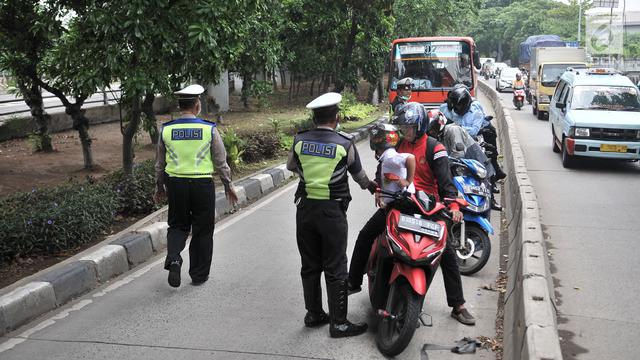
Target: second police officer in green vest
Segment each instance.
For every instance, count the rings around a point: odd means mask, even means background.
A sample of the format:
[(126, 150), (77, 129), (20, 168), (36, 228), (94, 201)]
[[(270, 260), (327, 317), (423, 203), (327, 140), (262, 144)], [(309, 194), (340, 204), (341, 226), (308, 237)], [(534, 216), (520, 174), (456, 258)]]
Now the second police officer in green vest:
[[(299, 175), (300, 181), (295, 195), (296, 213), (296, 234), (298, 247), (302, 262), (301, 273), (305, 305), (307, 313), (303, 321), (308, 328), (330, 323), (330, 337), (342, 337), (359, 335), (367, 331), (367, 324), (355, 324), (347, 321), (347, 257), (346, 253), (348, 229), (346, 215), (346, 211), (351, 198), (349, 189), (347, 171), (362, 189), (368, 189), (372, 194), (378, 186), (374, 181), (370, 181), (362, 167), (352, 136), (335, 130), (339, 121), (339, 104), (342, 96), (337, 93), (327, 93), (310, 102), (306, 107), (313, 110), (313, 118), (316, 128), (298, 133), (295, 137), (286, 167)], [(329, 317), (322, 308), (322, 292), (320, 280), (324, 271), (328, 295)]]
[(237, 201), (237, 196), (231, 185), (231, 171), (226, 161), (226, 153), (222, 140), (215, 123), (198, 118), (201, 108), (199, 97), (205, 90), (199, 85), (191, 85), (177, 92), (181, 117), (164, 124), (158, 141), (156, 161), (156, 192), (153, 199), (157, 202), (162, 202), (168, 196), (168, 214), (167, 255), (164, 268), (169, 271), (168, 280), (170, 286), (179, 288), (181, 281), (181, 268), (183, 260), (180, 254), (190, 233), (192, 237), (189, 249), (189, 273), (193, 285), (200, 285), (208, 279), (212, 260), (215, 207), (215, 192), (212, 174), (215, 168), (221, 179), (227, 199), (234, 205)]

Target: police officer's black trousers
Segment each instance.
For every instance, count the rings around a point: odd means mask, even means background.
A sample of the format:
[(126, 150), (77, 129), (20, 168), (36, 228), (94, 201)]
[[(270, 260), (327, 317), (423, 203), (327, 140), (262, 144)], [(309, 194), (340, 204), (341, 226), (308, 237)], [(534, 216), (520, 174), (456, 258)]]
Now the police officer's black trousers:
[(346, 252), (348, 229), (346, 214), (346, 208), (341, 201), (329, 200), (320, 200), (302, 199), (297, 207), (296, 218), (296, 231), (297, 243), (302, 262), (301, 273), (303, 285), (305, 304), (308, 311), (317, 312), (322, 311), (320, 279), (321, 273), (324, 272), (327, 285), (347, 280), (347, 259)]
[[(378, 236), (385, 231), (386, 223), (386, 211), (383, 209), (378, 209), (360, 231), (356, 242), (351, 260), (349, 271), (349, 282), (354, 286), (361, 285), (371, 247)], [(440, 266), (442, 271), (448, 305), (451, 307), (459, 306), (465, 303), (460, 273), (455, 252), (448, 241), (441, 259)], [(448, 229), (452, 224), (447, 224)]]
[(215, 192), (212, 178), (198, 178), (194, 179), (170, 177), (167, 184), (167, 191), (169, 207), (168, 214), (167, 255), (164, 268), (168, 270), (171, 262), (178, 261), (182, 264), (181, 252), (191, 231), (192, 237), (189, 249), (189, 258), (190, 262), (189, 273), (193, 281), (203, 281), (209, 275), (213, 252), (213, 241), (215, 209)]

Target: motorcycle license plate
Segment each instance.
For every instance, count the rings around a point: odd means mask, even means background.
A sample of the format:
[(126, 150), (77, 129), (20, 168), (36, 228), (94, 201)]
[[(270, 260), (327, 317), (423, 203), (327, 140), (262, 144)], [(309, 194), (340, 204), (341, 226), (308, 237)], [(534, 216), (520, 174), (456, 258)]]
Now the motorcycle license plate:
[(414, 232), (420, 234), (429, 236), (438, 237), (440, 233), (441, 229), (441, 225), (435, 222), (410, 216), (411, 215), (400, 214), (400, 218), (398, 223), (398, 227), (402, 229)]
[(465, 193), (470, 193), (478, 195), (486, 195), (487, 190), (486, 189), (484, 186), (469, 186), (465, 188)]
[(627, 146), (625, 145), (602, 144), (600, 147), (600, 151), (603, 152), (613, 152), (626, 153), (627, 151)]

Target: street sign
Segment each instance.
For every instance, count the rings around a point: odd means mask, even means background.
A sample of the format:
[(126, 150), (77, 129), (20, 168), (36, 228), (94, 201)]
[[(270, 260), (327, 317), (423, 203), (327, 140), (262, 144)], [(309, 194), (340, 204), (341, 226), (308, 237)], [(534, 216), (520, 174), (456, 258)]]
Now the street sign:
[(619, 4), (619, 0), (593, 0), (592, 8), (596, 8), (600, 7), (609, 8), (617, 8)]

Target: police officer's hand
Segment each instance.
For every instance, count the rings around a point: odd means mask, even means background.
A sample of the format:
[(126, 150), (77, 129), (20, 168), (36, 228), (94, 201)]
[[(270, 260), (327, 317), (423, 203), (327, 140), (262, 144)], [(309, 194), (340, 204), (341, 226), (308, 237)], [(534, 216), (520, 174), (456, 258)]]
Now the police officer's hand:
[(384, 208), (385, 206), (384, 202), (380, 194), (381, 193), (376, 192), (374, 196), (375, 196), (375, 204), (377, 207)]
[(451, 215), (453, 222), (458, 223), (462, 221), (463, 217), (463, 215), (461, 211), (459, 210), (451, 210)]
[(228, 186), (230, 187), (225, 188), (225, 193), (226, 197), (231, 204), (235, 206), (237, 204), (238, 200), (237, 194), (233, 188), (234, 187)]
[(375, 181), (371, 180), (367, 186), (367, 190), (372, 194), (375, 194), (379, 186)]
[(166, 192), (164, 191), (159, 191), (157, 189), (153, 196), (153, 199), (156, 204), (163, 204), (166, 202), (167, 198)]

